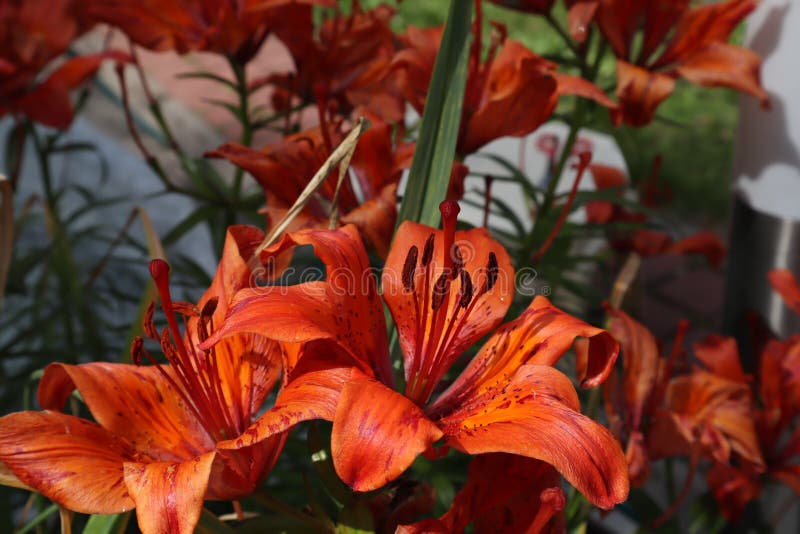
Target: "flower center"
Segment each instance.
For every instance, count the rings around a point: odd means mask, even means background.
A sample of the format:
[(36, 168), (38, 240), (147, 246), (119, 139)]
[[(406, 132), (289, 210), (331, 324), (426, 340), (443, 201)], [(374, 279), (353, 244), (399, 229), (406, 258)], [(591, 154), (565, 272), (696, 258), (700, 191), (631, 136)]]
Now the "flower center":
[[(216, 298), (208, 300), (201, 311), (189, 303), (172, 301), (169, 287), (169, 266), (164, 260), (156, 259), (150, 262), (150, 271), (160, 297), (168, 327), (159, 334), (153, 324), (154, 304), (149, 307), (144, 319), (144, 331), (150, 338), (159, 343), (170, 366), (166, 368), (158, 363), (143, 346), (143, 339), (137, 336), (131, 347), (132, 361), (140, 366), (143, 355), (154, 365), (179, 395), (212, 439), (219, 441), (232, 438), (244, 430), (244, 411), (240, 405), (236, 418), (226, 401), (215, 348), (197, 352), (194, 344), (204, 341), (214, 329), (212, 317), (218, 302)], [(186, 336), (182, 336), (175, 316), (176, 312), (183, 314), (185, 326), (187, 317), (194, 319), (195, 329), (185, 328)]]
[(489, 252), (486, 267), (480, 269), (481, 279), (477, 287), (466, 267), (462, 251), (455, 242), (456, 221), (459, 210), (457, 202), (445, 201), (440, 206), (443, 224), (443, 248), (440, 262), (435, 262), (434, 233), (430, 234), (424, 246), (421, 259), (417, 246), (411, 246), (404, 262), (402, 277), (404, 291), (412, 293), (416, 326), (415, 331), (414, 353), (405, 394), (421, 406), (429, 399), (436, 385), (458, 356), (453, 350), (454, 344), (465, 327), (480, 298), (494, 287), (497, 280), (499, 269), (495, 252)]

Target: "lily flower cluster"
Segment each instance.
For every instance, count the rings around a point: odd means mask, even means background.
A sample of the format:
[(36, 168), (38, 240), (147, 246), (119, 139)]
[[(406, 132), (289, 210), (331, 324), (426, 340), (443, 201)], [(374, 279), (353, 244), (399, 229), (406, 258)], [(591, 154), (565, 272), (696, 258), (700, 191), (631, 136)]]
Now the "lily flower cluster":
[[(568, 524), (568, 501), (577, 504), (569, 519), (585, 521), (591, 506), (609, 511), (647, 481), (653, 460), (688, 456), (691, 476), (707, 462), (707, 481), (725, 517), (734, 522), (769, 478), (799, 490), (797, 408), (800, 404), (800, 338), (763, 341), (757, 379), (744, 372), (733, 340), (716, 336), (694, 345), (695, 363), (689, 366), (682, 354), (683, 324), (670, 355), (662, 359), (655, 336), (623, 310), (607, 307), (607, 329), (590, 324), (540, 295), (530, 300), (516, 293), (517, 272), (542, 262), (566, 222), (583, 172), (589, 170), (601, 195), (585, 204), (587, 224), (605, 231), (613, 250), (642, 255), (700, 253), (719, 267), (725, 247), (708, 231), (677, 240), (670, 233), (641, 228), (650, 219), (623, 206), (611, 190), (628, 184), (622, 171), (589, 163), (590, 155), (581, 150), (578, 177), (566, 203), (554, 192), (586, 117), (574, 116), (574, 131), (560, 155), (557, 140), (544, 147), (550, 157), (550, 185), (525, 184), (535, 220), (530, 234), (516, 240), (487, 226), (489, 211), (503, 201), (492, 197), (487, 178), (484, 228), (457, 221), (469, 170), (464, 161), (497, 138), (526, 136), (553, 117), (563, 96), (609, 118), (608, 124), (646, 125), (681, 77), (700, 85), (731, 87), (769, 103), (758, 77), (760, 57), (727, 42), (736, 25), (755, 7), (755, 0), (726, 0), (693, 8), (688, 1), (567, 0), (567, 28), (555, 22), (554, 0), (490, 2), (542, 17), (557, 28), (574, 57), (562, 63), (537, 55), (495, 22), (485, 44), (483, 0), (476, 0), (470, 43), (464, 51), (464, 96), (456, 116), (439, 204), (441, 228), (399, 218), (401, 179), (420, 153), (406, 110), (426, 115), (445, 32), (444, 27), (393, 29), (394, 7), (364, 8), (355, 0), (346, 11), (330, 0), (0, 0), (0, 116), (10, 115), (24, 138), (39, 125), (64, 131), (75, 116), (70, 91), (91, 78), (106, 58), (117, 62), (126, 122), (147, 163), (163, 178), (164, 170), (137, 133), (123, 74), (126, 64), (137, 70), (157, 124), (196, 189), (184, 189), (167, 177), (168, 191), (194, 193), (204, 204), (198, 213), (223, 206), (208, 219), (223, 251), (212, 280), (195, 303), (174, 299), (167, 260), (154, 258), (148, 266), (162, 312), (150, 303), (127, 362), (49, 363), (40, 377), (38, 407), (0, 417), (0, 480), (38, 492), (65, 509), (86, 514), (119, 514), (134, 510), (142, 533), (194, 532), (207, 501), (233, 501), (238, 521), (247, 519), (239, 501), (259, 492), (292, 438), (307, 435), (315, 420), (331, 432), (323, 447), (346, 494), (368, 508), (369, 525), (379, 532), (562, 532)], [(214, 54), (228, 61), (233, 76), (201, 73), (237, 93), (238, 105), (223, 102), (243, 127), (240, 139), (198, 151), (235, 169), (229, 192), (225, 180), (203, 182), (215, 169), (186, 155), (149, 89), (136, 49)], [(418, 462), (442, 463), (455, 457), (464, 470), (454, 493), (436, 508), (432, 487), (419, 482), (420, 494), (401, 499)], [(100, 25), (126, 35), (131, 51), (62, 57), (78, 37)], [(295, 69), (247, 78), (268, 39), (281, 42)], [(341, 167), (308, 192), (308, 181), (328, 163), (364, 116), (371, 123)], [(322, 279), (284, 284), (283, 270), (310, 248), (325, 268)], [(790, 305), (800, 310), (800, 290), (790, 274), (779, 272), (771, 280)], [(329, 519), (303, 509), (294, 514), (327, 532), (339, 531)], [(615, 63), (614, 91), (599, 80), (603, 58)], [(608, 429), (596, 412), (603, 392)], [(233, 223), (264, 220), (264, 229)], [(261, 148), (253, 140), (279, 133)], [(656, 524), (671, 515), (682, 495)], [(241, 187), (246, 172), (253, 188)]]

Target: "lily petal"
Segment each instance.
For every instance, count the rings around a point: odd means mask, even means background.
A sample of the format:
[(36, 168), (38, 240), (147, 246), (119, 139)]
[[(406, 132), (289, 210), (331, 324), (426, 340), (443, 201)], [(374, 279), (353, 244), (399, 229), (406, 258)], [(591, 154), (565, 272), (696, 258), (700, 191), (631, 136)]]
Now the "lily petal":
[(0, 419), (0, 459), (23, 482), (64, 507), (81, 513), (98, 514), (118, 513), (131, 509), (134, 504), (123, 481), (123, 462), (135, 459), (136, 453), (132, 447), (96, 424), (70, 415), (47, 411), (42, 412), (26, 411), (11, 414)]
[(456, 380), (433, 404), (428, 413), (440, 414), (456, 408), (467, 399), (502, 386), (522, 366), (528, 364), (554, 365), (570, 348), (577, 336), (589, 338), (589, 346), (580, 351), (577, 359), (579, 379), (582, 387), (593, 387), (603, 382), (613, 369), (620, 347), (608, 332), (590, 325), (554, 307), (546, 297), (537, 296), (526, 311), (517, 318), (496, 330), (483, 346), (480, 351)]
[(138, 524), (144, 534), (169, 532), (179, 534), (192, 534), (200, 516), (212, 466), (216, 453), (210, 452), (184, 462), (125, 463), (124, 468), (125, 482), (136, 504)]
[(288, 384), (281, 389), (273, 408), (267, 411), (240, 436), (231, 440), (219, 442), (216, 446), (221, 449), (239, 449), (251, 446), (287, 430), (300, 422), (314, 419), (333, 420), (343, 385), (349, 378), (352, 370), (352, 364), (338, 364), (325, 358), (303, 357), (295, 368)]
[(331, 442), (331, 450), (336, 470), (340, 477), (356, 491), (370, 491), (381, 487), (403, 473), (418, 456), (443, 435), (438, 427), (426, 417), (422, 410), (405, 397), (361, 373), (354, 372), (354, 376), (344, 385), (334, 420)]
[(454, 532), (462, 532), (469, 523), (474, 522), (476, 533), (500, 532), (509, 534), (520, 532), (542, 532), (555, 514), (564, 508), (566, 500), (560, 487), (560, 477), (553, 467), (539, 460), (509, 454), (493, 453), (477, 456), (469, 465), (467, 482), (456, 496), (450, 509), (441, 519)]
[(609, 430), (579, 413), (580, 404), (570, 379), (552, 367), (541, 365), (526, 365), (521, 367), (506, 385), (492, 389), (465, 401), (462, 407), (443, 417), (439, 422), (449, 444), (462, 451), (471, 454), (502, 452), (517, 454), (541, 460), (553, 466), (592, 503), (607, 510), (627, 498), (629, 487), (627, 463), (619, 444)]
[(749, 378), (745, 375), (741, 365), (737, 343), (735, 338), (721, 336), (712, 334), (703, 340), (692, 345), (696, 358), (701, 361), (708, 370), (717, 375), (735, 382), (746, 384)]
[(266, 255), (279, 253), (297, 245), (313, 245), (315, 253), (326, 265), (326, 281), (309, 282), (291, 286), (274, 286), (243, 290), (238, 293), (226, 320), (209, 339), (199, 346), (205, 349), (227, 336), (244, 333), (255, 334), (281, 342), (300, 343), (316, 340), (324, 340), (345, 351), (365, 372), (377, 374), (384, 382), (391, 384), (393, 380), (388, 351), (388, 342), (382, 304), (377, 294), (376, 283), (363, 244), (356, 228), (350, 225), (334, 230), (305, 230), (290, 234), (267, 251)]
[[(214, 443), (181, 397), (154, 366), (138, 367), (131, 365), (100, 362), (78, 365), (55, 363), (48, 365), (40, 382), (38, 393), (39, 403), (43, 409), (62, 410), (69, 394), (77, 388), (95, 420), (108, 431), (127, 440), (134, 448), (161, 460), (177, 461), (196, 456), (214, 448)], [(169, 365), (161, 368), (171, 374)]]
[(618, 59), (616, 63), (617, 77), (616, 95), (620, 106), (618, 110), (611, 110), (616, 121), (621, 121), (632, 126), (643, 126), (652, 121), (656, 108), (674, 91), (675, 81), (672, 77), (662, 73), (652, 72), (640, 67)]
[(770, 100), (760, 81), (761, 56), (749, 49), (724, 43), (714, 42), (680, 63), (676, 68), (679, 74), (686, 79), (699, 85), (711, 87), (726, 87), (747, 93), (757, 98), (763, 107), (768, 109)]

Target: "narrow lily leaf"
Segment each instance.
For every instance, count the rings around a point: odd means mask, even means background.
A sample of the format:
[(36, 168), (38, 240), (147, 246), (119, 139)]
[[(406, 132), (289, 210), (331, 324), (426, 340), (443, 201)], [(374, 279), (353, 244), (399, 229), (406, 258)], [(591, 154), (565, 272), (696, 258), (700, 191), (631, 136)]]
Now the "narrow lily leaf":
[(13, 204), (12, 189), (10, 181), (4, 176), (0, 174), (0, 307), (2, 304), (4, 292), (12, 257), (13, 237)]
[(439, 51), (436, 60), (424, 110), (418, 139), (407, 185), (397, 222), (398, 226), (403, 222), (409, 220), (437, 227), (439, 220), (438, 204), (445, 199), (450, 177), (461, 117), (464, 91), (466, 83), (472, 8), (472, 1), (451, 0), (448, 16)]

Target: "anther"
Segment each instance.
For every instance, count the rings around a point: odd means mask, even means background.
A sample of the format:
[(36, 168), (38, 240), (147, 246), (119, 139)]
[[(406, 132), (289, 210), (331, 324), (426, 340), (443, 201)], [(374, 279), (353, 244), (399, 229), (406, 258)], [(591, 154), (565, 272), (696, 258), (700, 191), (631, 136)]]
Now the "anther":
[(147, 337), (155, 341), (159, 342), (159, 336), (158, 332), (155, 327), (153, 318), (155, 310), (155, 302), (151, 301), (148, 306), (143, 317), (142, 322), (143, 331)]
[(219, 298), (215, 297), (208, 300), (203, 307), (202, 312), (201, 310), (200, 316), (204, 318), (210, 318), (215, 312), (218, 305), (218, 299)]
[(136, 336), (133, 340), (130, 350), (130, 354), (132, 363), (137, 366), (140, 366), (142, 361), (143, 347), (143, 338), (140, 336)]
[(431, 261), (433, 256), (434, 242), (434, 235), (435, 234), (431, 233), (426, 241), (424, 246), (422, 259), (421, 263), (423, 267), (428, 265)]
[(431, 305), (432, 310), (436, 311), (441, 307), (449, 291), (450, 281), (449, 277), (447, 273), (442, 273), (437, 280), (434, 286), (432, 294)]
[(464, 268), (464, 260), (459, 247), (457, 245), (453, 245), (452, 250), (453, 269), (451, 273), (451, 279), (455, 279)]
[(414, 245), (409, 250), (404, 263), (402, 274), (402, 281), (405, 291), (411, 291), (414, 287), (414, 276), (416, 268), (418, 256), (418, 248)]
[(490, 252), (488, 261), (486, 269), (486, 280), (485, 291), (489, 291), (493, 288), (496, 283), (498, 276), (499, 271), (498, 264), (496, 256), (494, 252)]
[(460, 270), (460, 281), (461, 283), (459, 295), (459, 303), (462, 308), (467, 308), (472, 299), (474, 291), (473, 283), (469, 274), (466, 270)]

